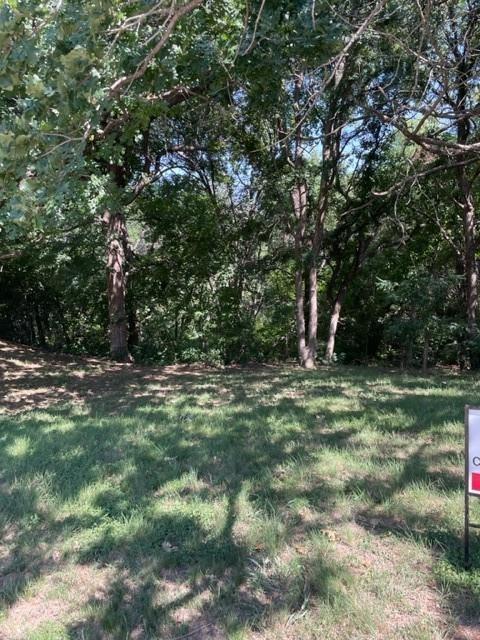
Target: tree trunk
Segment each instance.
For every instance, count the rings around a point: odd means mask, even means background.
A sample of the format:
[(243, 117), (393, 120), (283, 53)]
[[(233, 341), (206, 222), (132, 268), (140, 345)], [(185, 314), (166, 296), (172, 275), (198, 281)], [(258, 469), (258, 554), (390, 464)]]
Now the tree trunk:
[(309, 326), (310, 326), (309, 322), (310, 318), (309, 319), (310, 310), (309, 306), (310, 302), (310, 271), (307, 267), (304, 270), (304, 306), (305, 328), (305, 334), (307, 341), (308, 346)]
[(470, 340), (476, 337), (478, 333), (477, 320), (478, 298), (478, 269), (476, 259), (476, 217), (472, 189), (465, 167), (459, 167), (457, 174), (457, 178), (460, 194), (460, 201), (462, 209), (462, 213), (464, 236), (465, 269), (466, 291), (466, 306), (467, 326), (468, 336)]
[(309, 299), (308, 310), (309, 311), (307, 356), (304, 367), (308, 368), (314, 368), (317, 354), (317, 330), (318, 326), (317, 293), (317, 267), (315, 263), (309, 267)]
[(429, 336), (427, 331), (425, 331), (424, 336), (423, 354), (422, 363), (422, 371), (423, 373), (427, 373), (428, 369), (428, 365), (429, 345)]
[(130, 359), (128, 347), (128, 321), (125, 304), (127, 279), (126, 268), (126, 250), (128, 242), (128, 235), (123, 214), (115, 212), (106, 211), (103, 219), (107, 229), (107, 280), (109, 323), (110, 355), (113, 359), (119, 361), (126, 361)]
[(336, 334), (343, 301), (343, 295), (338, 295), (334, 303), (332, 312), (330, 318), (329, 330), (327, 344), (326, 348), (325, 357), (328, 362), (332, 361), (334, 353)]
[(64, 311), (61, 304), (58, 299), (55, 299), (54, 305), (55, 307), (55, 315), (59, 324), (61, 331), (61, 348), (65, 348), (69, 351), (71, 344), (71, 340), (67, 328), (67, 323), (65, 322), (65, 318)]
[[(309, 336), (309, 346), (311, 343), (315, 361), (317, 346), (317, 323), (318, 319), (317, 306), (317, 264), (322, 249), (326, 216), (329, 208), (330, 194), (335, 176), (335, 171), (341, 153), (340, 144), (342, 126), (337, 124), (342, 115), (342, 110), (339, 104), (340, 94), (335, 94), (330, 103), (324, 130), (322, 150), (322, 166), (319, 197), (317, 205), (315, 227), (312, 243), (312, 264), (310, 268), (310, 300), (312, 304), (311, 316), (313, 320), (312, 332)], [(338, 79), (339, 83), (343, 75), (344, 67), (343, 65)], [(333, 335), (332, 356), (335, 337)], [(336, 323), (334, 331), (336, 332)]]
[[(468, 358), (470, 362), (470, 367), (476, 369), (480, 366), (480, 359), (477, 353), (478, 349), (472, 344), (478, 335), (477, 321), (478, 295), (478, 270), (476, 260), (476, 219), (472, 183), (469, 177), (466, 165), (456, 167), (457, 183), (459, 194), (459, 203), (461, 207), (464, 236), (464, 252), (465, 272), (466, 306), (468, 344)], [(471, 118), (467, 110), (469, 93), (473, 91), (470, 84), (475, 57), (475, 53), (471, 50), (467, 38), (467, 46), (459, 47), (456, 33), (454, 54), (458, 64), (456, 101), (455, 106), (457, 121), (457, 142), (465, 145), (469, 141), (472, 128)], [(477, 19), (476, 10), (474, 20), (468, 28), (472, 27)], [(461, 154), (458, 160), (465, 160), (466, 156)]]
[(364, 237), (360, 237), (354, 259), (350, 269), (344, 279), (342, 280), (335, 298), (330, 318), (329, 331), (325, 354), (325, 357), (328, 362), (332, 361), (334, 353), (336, 337), (341, 310), (347, 293), (348, 287), (361, 267), (366, 256), (366, 251), (370, 241), (365, 241)]
[(28, 316), (29, 338), (29, 344), (33, 346), (37, 345), (37, 340), (35, 330), (34, 320), (31, 313), (30, 312)]
[[(307, 369), (311, 369), (315, 368), (317, 349), (317, 330), (318, 324), (317, 301), (317, 271), (316, 266), (311, 266), (308, 271), (308, 289), (306, 293), (305, 286), (304, 272), (301, 268), (297, 268), (295, 275), (296, 303), (296, 317), (297, 337), (298, 353), (300, 364)], [(306, 321), (306, 307), (308, 315), (308, 324)], [(308, 304), (306, 304), (306, 296), (308, 293)], [(308, 339), (307, 336), (307, 324), (308, 326)]]
[(304, 262), (303, 256), (306, 226), (307, 206), (307, 187), (304, 181), (299, 181), (295, 185), (292, 191), (292, 199), (294, 211), (296, 219), (295, 240), (296, 269), (295, 274), (296, 317), (297, 344), (299, 361), (301, 365), (308, 368), (312, 368), (314, 364), (310, 355), (306, 340), (305, 301)]
[[(300, 106), (303, 89), (303, 75), (299, 73), (295, 75), (294, 87), (295, 134), (293, 156), (288, 149), (288, 144), (285, 148), (287, 159), (290, 154), (290, 162), (294, 164), (297, 174), (297, 179), (291, 194), (296, 221), (295, 234), (295, 251), (296, 265), (295, 280), (296, 302), (296, 320), (298, 355), (300, 363), (303, 367), (310, 369), (314, 368), (317, 348), (317, 278), (316, 265), (317, 259), (313, 246), (313, 239), (307, 229), (308, 207), (308, 189), (306, 179), (300, 176), (304, 167), (302, 136), (302, 128), (303, 114)], [(310, 251), (311, 257), (307, 266), (306, 253)]]
[(44, 347), (46, 346), (46, 338), (45, 331), (40, 312), (39, 308), (37, 304), (35, 304), (35, 321), (37, 329), (38, 340), (39, 346)]
[(305, 324), (304, 304), (305, 300), (304, 293), (304, 287), (303, 270), (301, 267), (297, 267), (295, 274), (296, 311), (296, 322), (297, 340), (298, 356), (300, 364), (304, 366), (307, 356)]

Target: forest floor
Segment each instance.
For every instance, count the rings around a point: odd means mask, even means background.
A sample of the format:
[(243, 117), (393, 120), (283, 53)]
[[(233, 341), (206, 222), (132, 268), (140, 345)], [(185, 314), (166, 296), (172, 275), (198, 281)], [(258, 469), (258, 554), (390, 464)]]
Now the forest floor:
[[(222, 371), (191, 367), (156, 368), (113, 364), (100, 360), (56, 357), (0, 341), (0, 597), (0, 638), (7, 640), (113, 639), (264, 640), (270, 639), (377, 640), (480, 639), (480, 541), (474, 540), (474, 568), (468, 573), (462, 569), (463, 469), (463, 404), (479, 404), (480, 378), (446, 373), (423, 376), (370, 368), (331, 367), (307, 373), (291, 367), (228, 368)], [(480, 518), (480, 505), (473, 499), (474, 517)]]

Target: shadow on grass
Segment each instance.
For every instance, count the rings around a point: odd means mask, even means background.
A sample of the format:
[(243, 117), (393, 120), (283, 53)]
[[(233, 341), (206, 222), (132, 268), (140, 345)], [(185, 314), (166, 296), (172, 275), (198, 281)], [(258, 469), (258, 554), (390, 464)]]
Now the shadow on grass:
[[(268, 516), (282, 498), (270, 488), (274, 470), (294, 458), (309, 461), (313, 454), (315, 416), (291, 398), (272, 398), (288, 390), (291, 379), (287, 376), (257, 394), (243, 391), (244, 373), (224, 377), (220, 374), (175, 376), (170, 392), (184, 394), (173, 398), (173, 406), (155, 394), (130, 397), (127, 411), (117, 405), (113, 411), (109, 391), (87, 400), (82, 409), (62, 407), (0, 419), (0, 506), (3, 540), (11, 538), (9, 555), (1, 561), (3, 597), (10, 606), (20, 599), (29, 585), (65, 560), (114, 567), (116, 577), (100, 602), (96, 597), (90, 603), (96, 613), (71, 628), (70, 637), (102, 637), (102, 633), (120, 637), (157, 637), (160, 628), (166, 638), (193, 630), (191, 637), (223, 637), (220, 627), (240, 628), (247, 623), (252, 626), (278, 609), (295, 605), (299, 595), (292, 589), (287, 603), (274, 589), (268, 598), (260, 598), (254, 592), (242, 588), (253, 565), (265, 553), (247, 548), (233, 532), (237, 519), (239, 497), (245, 486), (256, 499), (256, 507)], [(228, 385), (219, 418), (204, 391)], [(193, 471), (200, 487), (171, 488)], [(158, 602), (158, 592), (167, 574), (166, 589), (182, 595)], [(249, 388), (270, 381), (270, 373), (263, 372), (249, 381)], [(327, 486), (315, 493), (318, 506), (332, 498)], [(64, 541), (81, 536), (77, 551), (62, 549)], [(125, 388), (115, 386), (115, 397), (132, 394), (130, 380)], [(189, 603), (197, 598), (193, 620), (189, 620)], [(216, 514), (204, 514), (205, 503), (212, 503)], [(330, 568), (324, 575), (326, 583), (334, 569)], [(169, 498), (177, 502), (171, 510), (168, 505)], [(338, 434), (339, 441), (348, 434)], [(184, 500), (185, 510), (178, 506)]]
[[(335, 369), (313, 374), (275, 368), (221, 372), (176, 370), (155, 375), (149, 369), (112, 367), (107, 372), (93, 368), (72, 384), (61, 368), (47, 379), (81, 397), (81, 408), (66, 406), (0, 419), (0, 506), (3, 539), (9, 542), (9, 554), (1, 560), (1, 590), (8, 606), (20, 600), (31, 581), (49, 572), (58, 562), (67, 561), (113, 567), (116, 575), (101, 598), (91, 598), (88, 616), (70, 626), (70, 638), (123, 637), (147, 638), (164, 637), (215, 638), (247, 626), (258, 629), (276, 612), (301, 608), (307, 575), (317, 568), (311, 590), (319, 599), (332, 597), (328, 584), (342, 574), (342, 566), (307, 558), (302, 577), (283, 592), (273, 580), (261, 593), (252, 586), (252, 575), (260, 581), (262, 561), (268, 556), (266, 548), (245, 542), (235, 529), (242, 500), (266, 520), (273, 515), (284, 525), (283, 542), (288, 545), (298, 532), (297, 522), (282, 521), (285, 506), (292, 500), (305, 500), (318, 511), (331, 515), (340, 499), (359, 493), (365, 498), (356, 515), (358, 523), (375, 532), (374, 520), (388, 501), (415, 483), (428, 482), (447, 494), (460, 493), (463, 478), (441, 467), (448, 454), (422, 442), (402, 462), (401, 472), (383, 478), (366, 473), (341, 484), (318, 481), (315, 485), (282, 485), (277, 476), (293, 459), (308, 468), (321, 450), (353, 450), (362, 420), (381, 435), (400, 434), (409, 446), (418, 438), (442, 436), (443, 425), (461, 420), (463, 403), (473, 401), (464, 383), (453, 382), (455, 393), (447, 398), (427, 394), (432, 381), (393, 376), (395, 383), (409, 391), (407, 396), (385, 390), (381, 397), (360, 394), (355, 408), (334, 405), (339, 400), (352, 400), (352, 389), (375, 387), (379, 372)], [(461, 588), (476, 607), (480, 602), (472, 581), (462, 582), (459, 531), (414, 513), (403, 513), (398, 524), (385, 509), (382, 523), (397, 536), (414, 535), (433, 547), (460, 584), (452, 590), (451, 604), (458, 618), (468, 614), (457, 593)], [(48, 361), (37, 369), (31, 381), (37, 401), (41, 395), (42, 367), (48, 369)], [(304, 401), (317, 396), (334, 404), (316, 410)], [(367, 451), (371, 464), (382, 466), (382, 451)], [(400, 456), (398, 445), (389, 454)], [(66, 539), (78, 542), (64, 548)], [(445, 582), (447, 571), (437, 579)], [(10, 380), (9, 391), (17, 384)]]

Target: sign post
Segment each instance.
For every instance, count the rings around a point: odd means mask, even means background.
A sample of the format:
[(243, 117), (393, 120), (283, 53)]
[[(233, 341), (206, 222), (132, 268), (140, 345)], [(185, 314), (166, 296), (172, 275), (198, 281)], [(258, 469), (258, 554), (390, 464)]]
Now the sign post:
[(464, 558), (465, 568), (470, 568), (470, 528), (476, 528), (480, 529), (480, 524), (470, 523), (469, 500), (470, 496), (480, 496), (480, 407), (475, 407), (467, 405), (465, 407), (465, 509), (464, 532)]

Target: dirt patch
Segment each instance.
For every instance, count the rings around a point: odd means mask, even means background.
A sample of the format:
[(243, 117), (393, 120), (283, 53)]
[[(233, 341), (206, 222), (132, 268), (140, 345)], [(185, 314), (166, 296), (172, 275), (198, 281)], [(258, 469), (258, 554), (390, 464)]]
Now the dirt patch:
[(480, 629), (478, 625), (466, 626), (468, 625), (460, 625), (456, 630), (452, 639), (453, 640), (480, 640)]
[(24, 595), (15, 602), (8, 610), (5, 618), (0, 624), (0, 638), (7, 638), (11, 640), (22, 640), (47, 623), (51, 624), (57, 622), (63, 624), (69, 624), (83, 622), (75, 617), (83, 605), (95, 603), (100, 604), (105, 600), (109, 582), (112, 576), (112, 570), (90, 566), (70, 565), (57, 570), (50, 573), (36, 583), (31, 583), (25, 591)]
[(177, 390), (185, 383), (196, 380), (208, 371), (206, 367), (177, 365), (162, 367), (142, 367), (129, 363), (116, 363), (97, 358), (84, 358), (53, 354), (0, 340), (0, 413), (16, 413), (31, 409), (44, 409), (59, 404), (94, 405), (101, 402), (103, 406), (110, 404), (120, 412), (133, 404), (141, 402), (161, 402), (167, 393)]
[[(113, 413), (121, 413), (140, 404), (163, 404), (168, 395), (185, 390), (194, 385), (197, 391), (201, 391), (206, 375), (220, 375), (227, 380), (230, 375), (240, 375), (246, 371), (272, 376), (272, 371), (281, 369), (272, 365), (263, 365), (243, 367), (233, 365), (220, 370), (203, 365), (140, 366), (133, 363), (116, 363), (106, 359), (55, 354), (0, 340), (0, 413), (18, 413), (28, 410), (48, 408), (55, 405), (68, 403), (95, 408), (100, 405), (104, 408), (110, 405)], [(217, 396), (211, 404), (212, 408), (229, 402), (233, 398), (232, 389), (228, 384), (218, 391), (215, 385)]]

